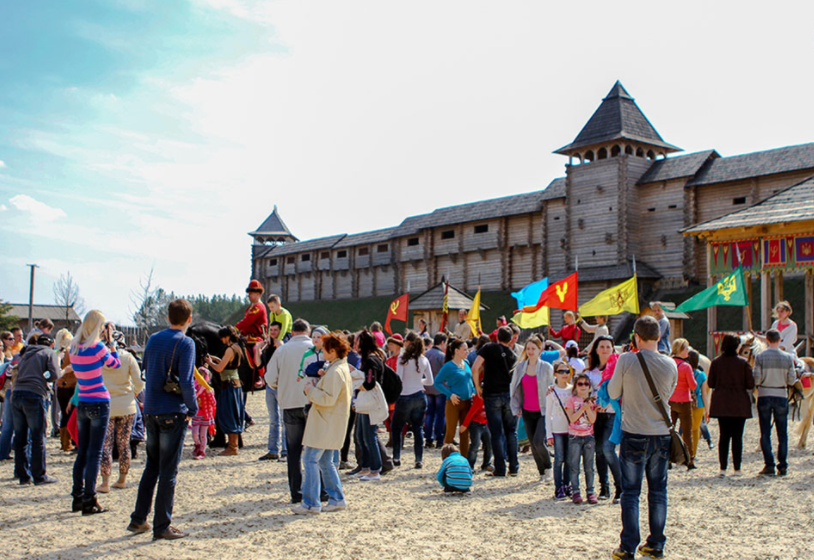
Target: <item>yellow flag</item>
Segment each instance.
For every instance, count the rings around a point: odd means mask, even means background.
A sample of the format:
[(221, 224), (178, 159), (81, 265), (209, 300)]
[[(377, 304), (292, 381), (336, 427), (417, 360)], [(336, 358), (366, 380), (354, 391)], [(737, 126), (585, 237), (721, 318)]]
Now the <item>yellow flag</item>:
[(579, 307), (579, 314), (582, 316), (591, 317), (599, 315), (616, 315), (626, 311), (635, 314), (639, 314), (639, 307), (636, 274), (632, 278), (620, 284), (605, 290), (588, 302)]
[(529, 329), (550, 324), (550, 307), (543, 307), (534, 312), (530, 313), (517, 312), (512, 318), (511, 321), (518, 325), (522, 329)]
[(472, 305), (467, 315), (466, 321), (469, 325), (475, 335), (479, 335), (483, 333), (481, 326), (480, 313), (481, 290), (479, 289), (475, 297), (474, 297)]

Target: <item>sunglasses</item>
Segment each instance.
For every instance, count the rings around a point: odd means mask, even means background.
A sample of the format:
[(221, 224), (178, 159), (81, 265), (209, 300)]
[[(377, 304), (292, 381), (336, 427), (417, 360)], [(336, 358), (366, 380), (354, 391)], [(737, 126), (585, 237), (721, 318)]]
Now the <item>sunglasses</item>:
[(555, 373), (560, 374), (566, 374), (570, 373), (570, 371), (565, 369), (559, 369), (555, 371)]
[(579, 386), (584, 386), (589, 387), (592, 385), (589, 383), (584, 382), (580, 382), (576, 384), (579, 388)]

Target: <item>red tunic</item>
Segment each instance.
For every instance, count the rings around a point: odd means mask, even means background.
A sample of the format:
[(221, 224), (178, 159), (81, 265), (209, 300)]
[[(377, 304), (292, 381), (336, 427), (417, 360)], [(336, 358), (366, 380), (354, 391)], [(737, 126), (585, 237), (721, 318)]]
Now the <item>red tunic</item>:
[(570, 325), (566, 324), (558, 331), (550, 327), (549, 336), (552, 338), (561, 338), (565, 344), (569, 340), (573, 340), (578, 343), (581, 335), (581, 329), (575, 324)]
[(261, 342), (264, 338), (265, 331), (268, 325), (267, 309), (262, 303), (258, 302), (253, 304), (248, 307), (245, 313), (244, 318), (234, 326), (245, 335), (249, 344), (255, 344)]

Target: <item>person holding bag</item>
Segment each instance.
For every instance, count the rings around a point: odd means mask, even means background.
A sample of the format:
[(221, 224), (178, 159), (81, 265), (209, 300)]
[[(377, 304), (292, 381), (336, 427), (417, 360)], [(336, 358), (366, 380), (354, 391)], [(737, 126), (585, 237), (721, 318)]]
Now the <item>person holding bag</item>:
[[(664, 534), (667, 512), (668, 461), (673, 440), (670, 420), (665, 407), (677, 384), (678, 374), (676, 363), (672, 358), (658, 353), (659, 324), (653, 317), (645, 316), (638, 319), (634, 326), (634, 340), (639, 352), (623, 354), (618, 360), (613, 375), (606, 385), (610, 399), (621, 399), (622, 411), (622, 440), (620, 446), (622, 530), (620, 536), (621, 544), (613, 553), (613, 559), (633, 559), (637, 549), (641, 554), (657, 558), (662, 557), (666, 539)], [(640, 547), (639, 514), (639, 503), (642, 481), (647, 476), (650, 533), (644, 544)]]
[[(363, 413), (357, 405), (357, 426), (356, 430), (358, 443), (361, 453), (361, 470), (355, 476), (363, 482), (380, 480), (380, 473), (382, 469), (382, 462), (377, 437), (377, 424), (379, 417), (373, 418), (370, 413), (380, 407), (371, 404), (370, 408), (366, 408)], [(360, 370), (364, 376), (357, 401), (371, 399), (378, 401), (373, 393), (375, 391), (381, 392), (380, 384), (384, 370), (384, 354), (379, 348), (373, 335), (366, 330), (362, 330), (357, 337), (359, 353), (361, 357)], [(388, 415), (386, 402), (384, 403), (385, 419)]]

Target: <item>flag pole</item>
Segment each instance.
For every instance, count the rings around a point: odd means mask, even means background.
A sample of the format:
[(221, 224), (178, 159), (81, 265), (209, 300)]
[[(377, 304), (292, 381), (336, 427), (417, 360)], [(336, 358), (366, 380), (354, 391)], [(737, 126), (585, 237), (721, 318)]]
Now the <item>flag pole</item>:
[[(747, 320), (747, 326), (750, 333), (751, 333), (753, 329), (752, 320), (751, 305), (751, 301), (747, 301), (747, 308), (745, 312)], [(742, 259), (740, 247), (738, 242), (735, 242), (735, 247), (739, 265), (742, 269), (743, 264)], [(746, 288), (745, 284), (746, 280), (745, 275), (742, 271), (742, 278), (744, 285), (744, 291)], [(749, 281), (751, 282), (751, 277)], [(748, 290), (747, 293), (748, 296)]]

